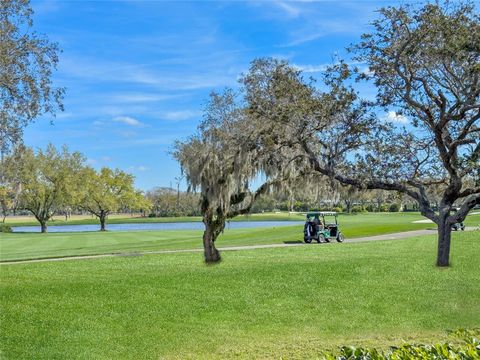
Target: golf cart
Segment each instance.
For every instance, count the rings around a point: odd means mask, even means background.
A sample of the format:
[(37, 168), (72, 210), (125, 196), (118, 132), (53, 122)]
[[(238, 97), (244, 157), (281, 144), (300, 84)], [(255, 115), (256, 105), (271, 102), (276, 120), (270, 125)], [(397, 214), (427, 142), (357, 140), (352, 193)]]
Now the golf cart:
[(464, 231), (465, 230), (465, 226), (463, 222), (459, 222), (461, 223), (456, 223), (452, 224), (451, 229), (452, 227), (452, 230), (456, 231), (460, 230)]
[[(338, 224), (338, 214), (335, 212), (310, 212), (306, 214), (306, 222), (304, 228), (304, 243), (311, 243), (313, 239), (319, 243), (326, 242), (330, 242), (330, 240), (335, 240), (338, 242), (344, 242), (344, 235), (340, 232)], [(325, 219), (326, 215), (328, 217), (334, 217), (335, 222), (326, 223)]]
[[(451, 225), (451, 229), (455, 231), (461, 230), (463, 231), (465, 230), (465, 226), (463, 222), (458, 222)], [(453, 211), (456, 212), (460, 209), (458, 208), (454, 208)]]

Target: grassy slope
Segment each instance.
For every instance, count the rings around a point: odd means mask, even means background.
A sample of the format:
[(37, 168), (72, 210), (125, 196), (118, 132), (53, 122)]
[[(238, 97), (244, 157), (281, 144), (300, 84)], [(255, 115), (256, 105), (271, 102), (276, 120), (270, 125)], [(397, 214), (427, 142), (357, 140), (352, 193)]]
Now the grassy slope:
[(434, 237), (393, 241), (229, 252), (224, 254), (224, 263), (210, 268), (203, 264), (201, 254), (176, 254), (1, 266), (1, 285), (0, 342), (4, 357), (13, 359), (68, 358), (122, 359), (268, 357), (304, 358), (317, 356), (320, 350), (344, 344), (358, 344), (384, 346), (413, 338), (418, 341), (439, 340), (444, 330), (465, 327), (478, 327), (480, 323), (480, 288), (476, 285), (480, 276), (480, 267), (475, 266), (480, 255), (479, 233), (454, 233), (451, 269), (438, 269), (434, 267), (436, 245)]
[[(0, 261), (10, 260), (65, 256), (110, 253), (202, 248), (201, 231), (143, 231), (141, 232), (71, 233), (33, 234), (29, 233), (7, 234), (0, 234)], [(432, 228), (432, 224), (412, 223), (419, 216), (411, 214), (390, 214), (365, 214), (353, 216), (343, 216), (340, 221), (342, 230), (347, 238), (351, 238), (420, 229)], [(228, 230), (218, 239), (218, 246), (228, 246), (266, 244), (300, 241), (304, 238), (302, 225), (298, 226), (274, 228)], [(480, 215), (475, 215), (470, 217), (469, 223), (480, 223)]]

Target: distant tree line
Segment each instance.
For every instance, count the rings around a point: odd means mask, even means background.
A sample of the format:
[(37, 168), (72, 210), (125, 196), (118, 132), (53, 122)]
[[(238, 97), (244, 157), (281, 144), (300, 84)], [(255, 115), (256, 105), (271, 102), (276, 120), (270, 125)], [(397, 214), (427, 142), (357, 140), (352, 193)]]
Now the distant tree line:
[(200, 205), (200, 199), (199, 194), (181, 191), (180, 190), (166, 187), (157, 187), (146, 192), (146, 197), (152, 205), (149, 217), (167, 217), (190, 216), (201, 216)]
[[(336, 190), (318, 187), (316, 191), (305, 189), (294, 191), (282, 191), (267, 193), (260, 195), (250, 209), (250, 213), (259, 213), (281, 211), (299, 212), (316, 211), (332, 211), (348, 213), (373, 212), (419, 211), (418, 204), (410, 199), (391, 192), (379, 190), (358, 190), (340, 187)], [(200, 193), (182, 191), (168, 187), (158, 187), (146, 192), (145, 196), (152, 204), (149, 217), (201, 216), (200, 199)]]
[(67, 216), (73, 212), (89, 213), (98, 218), (101, 232), (106, 230), (106, 222), (109, 214), (120, 211), (138, 211), (146, 213), (150, 210), (151, 204), (141, 191), (134, 189), (134, 176), (118, 169), (103, 168), (96, 170), (86, 165), (84, 157), (78, 152), (70, 152), (66, 146), (59, 149), (50, 144), (45, 150), (39, 149), (35, 151), (20, 145), (15, 147), (12, 152), (2, 157), (0, 167), (0, 208), (4, 223), (7, 215), (25, 211), (33, 215), (40, 225), (42, 234), (47, 232), (47, 223), (54, 215), (63, 214)]

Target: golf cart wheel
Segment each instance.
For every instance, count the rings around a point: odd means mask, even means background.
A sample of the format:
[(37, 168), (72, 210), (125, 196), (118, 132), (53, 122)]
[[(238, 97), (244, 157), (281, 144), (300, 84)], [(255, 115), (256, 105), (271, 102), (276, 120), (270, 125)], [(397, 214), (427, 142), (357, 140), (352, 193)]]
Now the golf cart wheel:
[(462, 228), (461, 226), (461, 231), (464, 231), (465, 229), (464, 225)]
[(317, 241), (320, 245), (320, 243), (325, 242), (327, 241), (325, 236), (323, 234), (319, 234), (318, 237)]
[(312, 239), (308, 237), (304, 237), (304, 242), (308, 244), (312, 242)]
[(337, 236), (336, 240), (338, 241), (336, 242), (340, 242), (340, 243), (344, 241), (344, 235), (341, 233), (340, 232)]

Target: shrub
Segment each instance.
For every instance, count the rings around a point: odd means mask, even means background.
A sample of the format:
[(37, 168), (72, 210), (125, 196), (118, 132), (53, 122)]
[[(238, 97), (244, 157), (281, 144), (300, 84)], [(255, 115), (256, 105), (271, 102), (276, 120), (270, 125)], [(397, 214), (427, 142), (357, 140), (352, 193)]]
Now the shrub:
[(389, 212), (399, 212), (400, 210), (400, 205), (396, 203), (392, 203), (389, 207)]
[(365, 210), (363, 206), (356, 206), (352, 207), (351, 211), (352, 213), (356, 213), (365, 212)]
[(344, 210), (340, 207), (335, 207), (331, 210), (338, 213), (344, 212), (342, 211)]
[(0, 224), (0, 232), (6, 233), (10, 233), (14, 231), (13, 230), (12, 227), (6, 224)]
[(378, 211), (381, 212), (388, 212), (389, 210), (389, 209), (388, 205), (384, 204), (380, 205), (380, 206)]
[(388, 350), (384, 352), (378, 350), (374, 348), (359, 348), (347, 346), (342, 347), (339, 355), (331, 353), (324, 353), (324, 359), (331, 360), (364, 360), (368, 359), (387, 360), (398, 360), (421, 359), (429, 360), (438, 359), (480, 359), (480, 342), (478, 338), (478, 330), (461, 330), (450, 334), (459, 337), (463, 340), (461, 345), (454, 345), (450, 343), (428, 345), (422, 344), (404, 344), (398, 347), (393, 346)]

